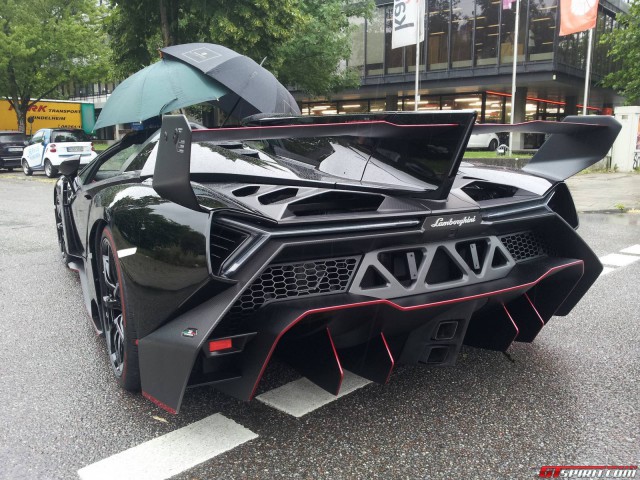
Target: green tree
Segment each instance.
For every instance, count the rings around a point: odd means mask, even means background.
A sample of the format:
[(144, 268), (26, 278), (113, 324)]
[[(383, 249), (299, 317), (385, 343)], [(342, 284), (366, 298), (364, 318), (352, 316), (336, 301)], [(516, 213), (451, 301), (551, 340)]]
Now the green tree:
[(350, 29), (348, 17), (366, 15), (373, 10), (373, 1), (334, 0), (191, 0), (142, 0), (135, 2), (111, 2), (111, 13), (106, 23), (106, 30), (109, 35), (112, 49), (112, 60), (116, 75), (123, 78), (154, 62), (158, 57), (157, 49), (170, 45), (194, 42), (218, 43), (253, 58), (259, 63), (266, 58), (265, 66), (285, 84), (294, 84), (311, 94), (322, 94), (358, 84), (359, 77), (351, 71), (337, 68), (341, 60), (349, 59), (350, 52)]
[(282, 60), (282, 65), (279, 71), (279, 77), (282, 82), (289, 85), (295, 85), (302, 90), (312, 95), (325, 95), (345, 89), (357, 87), (360, 82), (360, 71), (344, 67), (344, 62), (352, 55), (351, 32), (353, 27), (349, 22), (349, 17), (370, 17), (376, 5), (371, 1), (331, 0), (302, 0), (301, 10), (304, 16), (304, 21), (299, 27), (295, 36), (278, 50), (278, 55)]
[(116, 75), (123, 78), (158, 60), (158, 49), (166, 46), (194, 42), (202, 42), (222, 44), (260, 62), (265, 57), (270, 58), (270, 70), (280, 65), (275, 51), (279, 45), (291, 38), (303, 20), (299, 6), (299, 0), (280, 0), (276, 2), (269, 0), (140, 0), (135, 2), (123, 1), (111, 2), (111, 13), (106, 23), (106, 30), (109, 35), (112, 51), (112, 61)]
[(57, 96), (60, 86), (69, 82), (84, 82), (98, 79), (106, 72), (105, 65), (106, 44), (100, 28), (101, 11), (93, 0), (1, 0), (0, 5), (0, 97), (7, 97), (16, 113), (20, 130), (25, 131), (26, 115), (29, 108), (42, 98)]
[(608, 55), (614, 62), (618, 62), (618, 68), (604, 77), (602, 84), (612, 88), (625, 97), (628, 104), (638, 104), (640, 100), (640, 1), (631, 2), (628, 14), (619, 14), (616, 18), (619, 27), (604, 35), (601, 41), (608, 49)]

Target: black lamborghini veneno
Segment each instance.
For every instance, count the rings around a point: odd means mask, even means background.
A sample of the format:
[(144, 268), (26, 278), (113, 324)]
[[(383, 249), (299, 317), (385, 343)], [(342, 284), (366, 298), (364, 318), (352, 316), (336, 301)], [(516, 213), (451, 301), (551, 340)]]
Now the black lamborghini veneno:
[(596, 256), (577, 234), (578, 219), (570, 193), (563, 180), (604, 157), (621, 127), (610, 117), (569, 117), (562, 123), (535, 122), (512, 126), (475, 126), (475, 132), (516, 130), (549, 134), (549, 139), (520, 173), (462, 163), (464, 149), (475, 124), (475, 111), (394, 113), (307, 117), (263, 116), (249, 119), (244, 127), (192, 131), (184, 116), (165, 116), (161, 130), (150, 136), (143, 132), (128, 136), (78, 173), (78, 161), (65, 161), (54, 194), (58, 238), (65, 263), (79, 272), (87, 308), (97, 331), (105, 335), (111, 367), (123, 388), (138, 390), (167, 411), (178, 412), (187, 386), (208, 385), (241, 399), (251, 399), (271, 357), (277, 354), (311, 380), (331, 392), (338, 393), (345, 368), (375, 382), (387, 382), (396, 364), (453, 365), (463, 344), (505, 352), (513, 341), (531, 342), (553, 315), (567, 315), (603, 270)]

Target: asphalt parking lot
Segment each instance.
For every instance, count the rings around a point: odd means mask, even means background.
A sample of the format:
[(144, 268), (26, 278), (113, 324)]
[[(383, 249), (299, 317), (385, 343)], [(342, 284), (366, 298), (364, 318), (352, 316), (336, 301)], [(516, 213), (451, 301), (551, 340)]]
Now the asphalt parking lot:
[[(640, 244), (640, 214), (582, 214), (580, 232), (609, 268), (568, 317), (554, 317), (532, 344), (513, 344), (508, 355), (465, 347), (455, 368), (401, 367), (394, 372), (388, 385), (360, 384), (350, 393), (300, 416), (257, 399), (247, 404), (205, 388), (187, 391), (180, 415), (171, 416), (140, 396), (119, 390), (109, 371), (103, 340), (96, 336), (84, 309), (78, 277), (59, 262), (52, 206), (53, 182), (42, 175), (0, 172), (0, 404), (3, 408), (0, 436), (0, 479), (123, 478), (108, 469), (136, 459), (126, 453), (155, 438), (173, 441), (200, 426), (212, 425), (191, 444), (166, 443), (179, 459), (196, 458), (201, 443), (215, 442), (220, 453), (191, 460), (192, 469), (173, 465), (169, 453), (142, 459), (149, 463), (130, 467), (151, 470), (156, 466), (179, 479), (269, 479), (274, 478), (371, 479), (533, 479), (544, 465), (638, 465), (640, 461), (640, 410), (638, 399), (640, 380), (640, 252), (625, 249)], [(282, 364), (273, 363), (259, 389), (264, 395), (299, 381), (299, 376)], [(288, 401), (301, 400), (303, 390), (284, 390)]]

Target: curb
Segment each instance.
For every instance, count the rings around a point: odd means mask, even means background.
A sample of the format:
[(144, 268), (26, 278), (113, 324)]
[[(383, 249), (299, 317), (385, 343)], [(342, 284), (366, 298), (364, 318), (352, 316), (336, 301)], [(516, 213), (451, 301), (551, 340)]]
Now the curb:
[(578, 210), (578, 213), (583, 214), (591, 214), (589, 213), (598, 214), (626, 214), (633, 210), (637, 210), (633, 208), (626, 208), (622, 210), (618, 209), (611, 209), (589, 210)]

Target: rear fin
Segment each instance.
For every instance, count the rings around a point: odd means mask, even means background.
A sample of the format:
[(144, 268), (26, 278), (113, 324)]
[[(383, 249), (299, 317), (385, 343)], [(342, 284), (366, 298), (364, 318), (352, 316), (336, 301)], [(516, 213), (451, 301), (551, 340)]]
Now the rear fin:
[(190, 164), (192, 133), (188, 121), (184, 115), (167, 115), (163, 118), (153, 179), (153, 187), (160, 196), (192, 210), (199, 211), (204, 211), (197, 200), (190, 181)]
[(572, 133), (556, 133), (551, 135), (523, 169), (523, 171), (555, 181), (562, 181), (591, 166), (604, 158), (612, 146), (621, 128), (621, 124), (611, 116), (567, 116), (562, 123), (567, 122), (577, 122), (599, 126), (598, 130), (585, 129)]
[(554, 181), (562, 181), (585, 169), (603, 159), (613, 144), (621, 128), (621, 124), (611, 116), (567, 116), (562, 122), (534, 121), (517, 124), (483, 124), (474, 126), (474, 133), (522, 132), (551, 134), (550, 136), (522, 170), (528, 173)]

